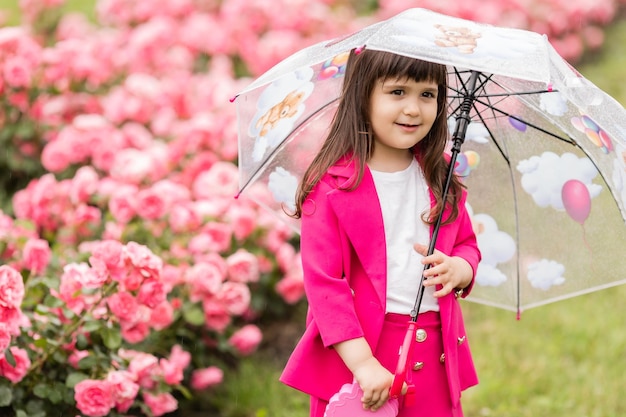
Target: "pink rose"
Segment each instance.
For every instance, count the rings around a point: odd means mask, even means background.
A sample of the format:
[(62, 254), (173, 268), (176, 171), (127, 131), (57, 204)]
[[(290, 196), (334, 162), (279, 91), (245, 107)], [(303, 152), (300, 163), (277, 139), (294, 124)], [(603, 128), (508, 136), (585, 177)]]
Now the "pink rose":
[(255, 210), (248, 206), (234, 205), (228, 212), (228, 217), (232, 226), (235, 237), (240, 241), (244, 240), (253, 233), (257, 226), (257, 214)]
[(203, 305), (205, 320), (205, 324), (207, 328), (222, 333), (231, 322), (231, 316), (224, 305), (216, 300), (208, 298), (204, 300)]
[(150, 309), (150, 318), (149, 322), (152, 328), (158, 331), (162, 330), (166, 328), (173, 323), (174, 317), (174, 309), (170, 303), (166, 300), (162, 302), (154, 308)]
[(182, 381), (184, 376), (183, 373), (184, 369), (189, 365), (191, 358), (190, 354), (182, 349), (179, 345), (176, 345), (172, 348), (172, 352), (169, 359), (161, 358), (159, 363), (164, 380), (167, 384), (172, 385), (178, 384)]
[(127, 148), (120, 151), (116, 154), (110, 170), (111, 177), (122, 182), (138, 185), (149, 177), (154, 169), (154, 159), (144, 150), (140, 150), (131, 148)]
[(7, 84), (12, 87), (29, 87), (31, 83), (32, 73), (31, 67), (26, 59), (20, 56), (13, 56), (5, 60), (3, 71), (4, 78)]
[(121, 334), (123, 339), (129, 343), (134, 344), (139, 343), (146, 339), (150, 332), (150, 328), (148, 323), (144, 322), (136, 322), (132, 323), (121, 323)]
[(0, 322), (0, 352), (4, 352), (9, 346), (11, 342), (12, 336), (9, 328), (6, 323)]
[(289, 243), (285, 242), (285, 243), (281, 245), (275, 253), (276, 260), (280, 269), (283, 271), (289, 271), (297, 261), (299, 266), (300, 263), (300, 257), (296, 253), (295, 248)]
[(105, 380), (111, 385), (112, 393), (117, 411), (124, 413), (129, 409), (136, 397), (139, 391), (139, 385), (135, 382), (134, 377), (130, 372), (122, 370), (115, 371), (110, 371)]
[(207, 368), (194, 370), (191, 377), (191, 387), (196, 390), (203, 390), (221, 383), (223, 379), (223, 371), (215, 366), (212, 366)]
[(191, 203), (183, 202), (174, 205), (169, 212), (168, 222), (173, 231), (177, 233), (195, 230), (201, 225), (201, 219), (194, 209), (194, 207)]
[(203, 172), (198, 175), (192, 186), (193, 195), (198, 199), (211, 199), (218, 196), (225, 197), (232, 197), (236, 195), (238, 190), (238, 168), (232, 163), (223, 161), (219, 161), (214, 163), (208, 171)]
[(190, 286), (190, 300), (194, 302), (217, 293), (221, 287), (224, 277), (224, 276), (215, 264), (201, 262), (194, 265), (185, 272), (185, 278)]
[(184, 272), (186, 268), (184, 265), (178, 266), (168, 264), (164, 264), (163, 268), (161, 272), (161, 279), (167, 289), (168, 293), (176, 286), (184, 283), (185, 281)]
[(304, 283), (301, 275), (293, 274), (289, 274), (279, 281), (278, 281), (275, 287), (277, 293), (289, 304), (294, 304), (301, 300), (305, 294), (304, 287)]
[(258, 282), (260, 275), (258, 259), (252, 254), (244, 249), (240, 249), (226, 259), (226, 263), (228, 268), (228, 276), (231, 281), (245, 283), (254, 282)]
[(12, 308), (20, 308), (25, 292), (23, 279), (20, 273), (10, 266), (2, 265), (0, 268), (0, 306)]
[(60, 172), (69, 167), (72, 162), (72, 147), (68, 145), (65, 141), (56, 140), (48, 142), (43, 149), (41, 156), (42, 165), (51, 172)]
[(122, 258), (123, 244), (117, 240), (108, 239), (96, 243), (93, 247), (91, 251), (90, 263), (93, 265), (95, 259), (101, 260), (111, 275), (118, 275), (123, 267)]
[(158, 417), (176, 410), (178, 406), (177, 400), (169, 393), (162, 393), (157, 395), (153, 395), (145, 391), (143, 394), (144, 401), (151, 411), (153, 416)]
[(93, 195), (98, 189), (99, 176), (95, 169), (91, 166), (81, 166), (76, 173), (71, 183), (70, 192), (70, 198), (73, 204), (83, 203), (87, 203), (91, 195)]
[(163, 264), (162, 259), (152, 253), (150, 249), (147, 246), (139, 244), (135, 242), (130, 242), (126, 244), (123, 253), (123, 258), (126, 264), (133, 267), (145, 277), (159, 277)]
[(74, 387), (75, 393), (74, 397), (76, 402), (76, 407), (83, 413), (91, 417), (103, 417), (109, 414), (114, 405), (113, 393), (111, 384), (107, 381), (86, 379), (80, 382)]
[(164, 196), (157, 191), (150, 188), (139, 191), (137, 195), (136, 206), (137, 214), (144, 219), (153, 220), (161, 218), (166, 213), (167, 207)]
[(149, 147), (153, 143), (154, 138), (150, 130), (149, 130), (143, 125), (139, 123), (133, 122), (128, 122), (123, 125), (121, 129), (123, 136), (126, 141), (127, 145), (132, 148), (140, 149), (144, 149)]
[(156, 385), (156, 380), (160, 373), (160, 369), (158, 363), (159, 362), (158, 358), (153, 355), (136, 350), (130, 359), (128, 370), (140, 386), (144, 388), (150, 389)]
[(23, 315), (20, 308), (7, 307), (0, 305), (0, 323), (5, 324), (9, 333), (16, 336), (20, 334), (20, 327), (24, 322), (27, 318)]
[(199, 234), (198, 234), (192, 238), (189, 244), (189, 251), (194, 254), (199, 254), (211, 252), (224, 252), (230, 248), (232, 235), (232, 228), (227, 224), (216, 222), (208, 222), (202, 229)]
[(107, 300), (107, 304), (112, 313), (122, 322), (129, 323), (133, 323), (137, 321), (138, 315), (138, 303), (135, 297), (127, 291), (121, 291), (111, 295)]
[(252, 324), (248, 324), (235, 332), (229, 339), (229, 343), (242, 355), (249, 355), (255, 351), (262, 339), (262, 332), (258, 327)]
[(136, 195), (138, 190), (136, 186), (126, 185), (114, 191), (109, 200), (108, 207), (115, 220), (121, 223), (128, 223), (136, 215)]
[(86, 350), (75, 350), (69, 355), (68, 360), (68, 362), (73, 368), (78, 369), (78, 364), (80, 360), (88, 356), (89, 356), (89, 352)]
[(90, 301), (82, 292), (82, 284), (76, 280), (75, 274), (70, 273), (62, 273), (58, 294), (54, 294), (60, 299), (65, 302), (67, 308), (71, 309), (74, 313), (79, 314), (88, 306)]
[(217, 299), (222, 303), (230, 314), (237, 315), (241, 315), (249, 308), (251, 297), (250, 290), (248, 286), (242, 283), (234, 282), (225, 282), (222, 286), (220, 291), (217, 295)]
[(13, 345), (10, 350), (15, 360), (15, 367), (9, 364), (3, 353), (0, 358), (0, 375), (1, 375), (14, 383), (20, 382), (26, 375), (31, 365), (31, 362), (26, 351)]
[(86, 288), (101, 288), (104, 283), (109, 279), (107, 274), (96, 273), (87, 263), (72, 263), (64, 266), (61, 280), (68, 279), (70, 278), (81, 285)]
[(26, 243), (22, 252), (24, 265), (25, 268), (33, 273), (40, 274), (44, 272), (51, 258), (51, 251), (48, 242), (42, 239), (29, 239)]
[(144, 281), (141, 285), (139, 289), (137, 299), (140, 303), (149, 307), (154, 308), (162, 302), (166, 300), (166, 293), (165, 288), (162, 282), (153, 278), (151, 278)]

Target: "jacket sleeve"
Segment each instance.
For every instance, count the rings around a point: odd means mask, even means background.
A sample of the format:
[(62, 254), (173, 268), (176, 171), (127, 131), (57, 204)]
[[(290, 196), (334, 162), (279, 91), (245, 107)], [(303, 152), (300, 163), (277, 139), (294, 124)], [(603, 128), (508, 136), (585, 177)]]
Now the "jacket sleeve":
[(481, 259), (481, 254), (477, 244), (476, 236), (472, 224), (471, 219), (465, 205), (467, 194), (464, 190), (463, 196), (459, 202), (459, 214), (457, 220), (458, 226), (457, 233), (453, 248), (450, 255), (462, 257), (469, 263), (473, 270), (473, 276), (471, 283), (464, 289), (462, 297), (465, 297), (469, 294), (475, 282), (474, 278), (476, 274), (478, 265)]
[(360, 337), (364, 335), (355, 310), (352, 291), (344, 275), (344, 263), (349, 261), (343, 259), (345, 237), (334, 212), (328, 201), (328, 193), (341, 192), (331, 187), (327, 178), (317, 184), (303, 205), (303, 212), (301, 222), (301, 252), (305, 290), (309, 307), (310, 319), (314, 321), (323, 343), (327, 347), (340, 342)]

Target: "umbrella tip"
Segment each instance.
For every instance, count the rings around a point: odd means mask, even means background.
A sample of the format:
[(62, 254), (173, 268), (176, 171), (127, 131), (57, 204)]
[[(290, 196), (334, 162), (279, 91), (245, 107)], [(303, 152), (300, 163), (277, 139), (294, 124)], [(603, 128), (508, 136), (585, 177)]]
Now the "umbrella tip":
[(231, 102), (232, 103), (237, 99), (238, 95), (236, 95), (232, 97), (228, 100)]
[(516, 320), (519, 321), (521, 320), (521, 310), (519, 310), (517, 311)]
[(240, 197), (241, 193), (242, 192), (238, 192), (234, 197), (234, 199), (238, 199)]
[(358, 55), (365, 49), (365, 45), (361, 46), (360, 46), (356, 48), (355, 49), (355, 54)]

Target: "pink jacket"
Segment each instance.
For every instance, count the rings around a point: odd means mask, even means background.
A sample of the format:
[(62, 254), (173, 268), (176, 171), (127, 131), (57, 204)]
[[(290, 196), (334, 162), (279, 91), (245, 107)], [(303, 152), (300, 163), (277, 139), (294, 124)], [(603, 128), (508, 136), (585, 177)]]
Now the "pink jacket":
[[(305, 289), (309, 306), (306, 329), (290, 358), (280, 378), (282, 382), (306, 393), (327, 400), (344, 384), (353, 380), (352, 374), (331, 346), (339, 342), (364, 336), (374, 352), (378, 343), (384, 319), (386, 302), (386, 251), (382, 215), (378, 198), (370, 171), (366, 168), (361, 184), (354, 191), (343, 191), (338, 188), (356, 174), (355, 165), (343, 162), (332, 167), (310, 194), (303, 208), (301, 227), (301, 247)], [(460, 307), (454, 293), (439, 299), (446, 367), (453, 406), (457, 406), (462, 390), (478, 383), (468, 343), (464, 342), (465, 330)], [(461, 256), (469, 262), (475, 271), (480, 260), (480, 255), (469, 216), (464, 206), (466, 195), (464, 191), (460, 204), (460, 214), (456, 221), (440, 228), (436, 248), (449, 255)]]

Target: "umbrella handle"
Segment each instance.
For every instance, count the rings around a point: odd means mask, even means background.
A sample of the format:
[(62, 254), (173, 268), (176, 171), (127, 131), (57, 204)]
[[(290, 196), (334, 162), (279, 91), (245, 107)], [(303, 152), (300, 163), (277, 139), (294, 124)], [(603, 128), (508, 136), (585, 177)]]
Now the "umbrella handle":
[(394, 377), (390, 391), (390, 397), (396, 399), (402, 394), (402, 390), (405, 383), (407, 384), (407, 390), (405, 394), (404, 403), (405, 405), (409, 406), (413, 404), (415, 400), (415, 386), (412, 384), (411, 369), (409, 362), (412, 355), (413, 340), (415, 334), (417, 323), (412, 320), (408, 322), (408, 327), (401, 347), (399, 351), (399, 356)]

